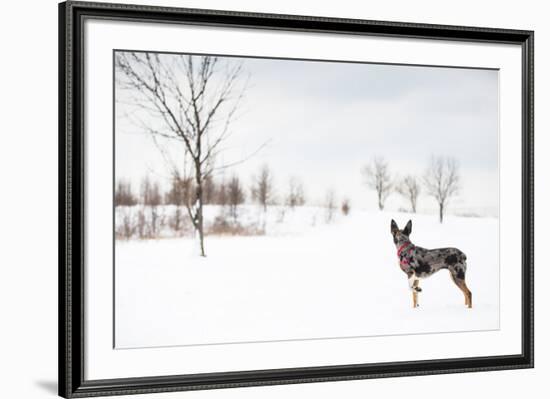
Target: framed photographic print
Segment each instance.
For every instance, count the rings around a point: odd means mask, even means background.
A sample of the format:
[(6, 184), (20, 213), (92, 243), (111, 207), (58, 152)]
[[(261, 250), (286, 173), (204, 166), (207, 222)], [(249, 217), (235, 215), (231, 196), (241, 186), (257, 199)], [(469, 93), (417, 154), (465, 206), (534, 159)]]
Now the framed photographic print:
[(59, 4), (60, 261), (59, 266), (59, 394), (64, 398), (494, 370), (533, 367), (533, 32), (516, 30), (79, 2)]

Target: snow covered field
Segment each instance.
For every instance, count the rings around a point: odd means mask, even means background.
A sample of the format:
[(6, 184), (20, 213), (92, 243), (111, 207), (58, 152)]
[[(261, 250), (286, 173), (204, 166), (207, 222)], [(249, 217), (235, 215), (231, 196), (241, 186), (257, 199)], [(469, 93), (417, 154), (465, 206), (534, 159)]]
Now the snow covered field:
[[(279, 222), (281, 209), (273, 207), (268, 210), (265, 236), (210, 236), (206, 238), (207, 259), (194, 256), (195, 241), (188, 237), (142, 240), (116, 241), (115, 274), (115, 346), (124, 348), (339, 337), (429, 333), (499, 329), (498, 219), (454, 217), (449, 215), (441, 226), (435, 215), (415, 215), (402, 213), (353, 211), (347, 217), (339, 213), (332, 223), (325, 223), (323, 208), (303, 207), (285, 213), (283, 222)], [(396, 250), (390, 234), (391, 217), (402, 227), (410, 217), (413, 221), (412, 242), (427, 248), (456, 246), (468, 255), (467, 282), (473, 294), (473, 309), (466, 309), (462, 294), (444, 270), (421, 282), (420, 307), (413, 310), (406, 277), (397, 265)], [(244, 218), (258, 211), (256, 207), (244, 207)]]

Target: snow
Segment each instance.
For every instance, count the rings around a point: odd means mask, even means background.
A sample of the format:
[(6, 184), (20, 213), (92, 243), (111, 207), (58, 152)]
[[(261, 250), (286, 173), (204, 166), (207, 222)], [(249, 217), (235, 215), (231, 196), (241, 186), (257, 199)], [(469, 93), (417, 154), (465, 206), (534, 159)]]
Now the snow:
[[(491, 330), (499, 328), (498, 219), (448, 216), (442, 225), (435, 215), (417, 215), (401, 213), (356, 211), (345, 217), (340, 212), (332, 223), (325, 223), (324, 208), (302, 207), (286, 211), (282, 221), (280, 207), (269, 207), (266, 217), (266, 234), (255, 236), (208, 236), (205, 243), (207, 258), (193, 256), (193, 237), (177, 237), (152, 240), (117, 240), (115, 258), (115, 347), (125, 348), (365, 336)], [(461, 291), (453, 284), (447, 271), (443, 270), (429, 278), (421, 281), (420, 308), (412, 309), (412, 297), (405, 274), (399, 269), (389, 223), (393, 217), (401, 227), (410, 219), (414, 220), (411, 239), (415, 244), (429, 248), (452, 246), (459, 248), (468, 255), (467, 282), (473, 294), (473, 309), (466, 309)], [(257, 206), (242, 206), (240, 212), (241, 219), (250, 223), (262, 213)], [(221, 210), (211, 206), (205, 208), (205, 218), (210, 219)]]

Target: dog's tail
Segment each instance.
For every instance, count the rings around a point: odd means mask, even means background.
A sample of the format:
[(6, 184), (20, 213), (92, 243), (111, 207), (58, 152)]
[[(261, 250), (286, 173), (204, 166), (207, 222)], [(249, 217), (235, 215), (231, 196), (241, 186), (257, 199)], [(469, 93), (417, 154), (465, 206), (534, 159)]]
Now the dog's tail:
[(467, 258), (466, 254), (465, 254), (462, 252), (460, 252), (459, 257), (459, 263), (462, 265), (464, 272), (467, 270), (467, 261), (466, 263)]

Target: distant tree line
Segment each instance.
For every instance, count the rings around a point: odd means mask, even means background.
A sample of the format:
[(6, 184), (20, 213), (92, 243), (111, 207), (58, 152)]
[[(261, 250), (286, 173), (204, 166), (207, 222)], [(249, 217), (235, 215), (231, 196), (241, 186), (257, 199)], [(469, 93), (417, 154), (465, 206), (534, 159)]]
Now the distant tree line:
[[(173, 174), (164, 193), (158, 182), (152, 180), (149, 175), (142, 178), (138, 189), (134, 189), (130, 181), (125, 179), (118, 180), (115, 186), (114, 203), (116, 210), (116, 238), (137, 238), (144, 239), (160, 237), (162, 229), (168, 229), (177, 236), (192, 233), (196, 228), (188, 222), (194, 216), (191, 210), (196, 199), (197, 184), (194, 178), (182, 178)], [(247, 201), (258, 205), (261, 213), (261, 227), (253, 231), (258, 234), (265, 230), (266, 214), (269, 205), (277, 205), (281, 208), (278, 221), (283, 223), (287, 208), (290, 211), (306, 204), (305, 186), (299, 178), (291, 177), (280, 195), (276, 194), (273, 173), (267, 165), (262, 165), (252, 177), (248, 186), (237, 174), (216, 179), (208, 175), (201, 183), (203, 205), (216, 205), (220, 207), (220, 214), (215, 218), (209, 231), (205, 228), (205, 233), (228, 233), (243, 234), (251, 232), (239, 222), (239, 207)], [(327, 223), (332, 223), (337, 207), (335, 190), (328, 190), (323, 206), (326, 211), (325, 219)], [(348, 199), (343, 199), (341, 206), (342, 214), (347, 215), (350, 211), (351, 206)], [(164, 206), (171, 207), (167, 213)]]
[[(197, 186), (193, 178), (180, 178), (175, 176), (171, 179), (168, 190), (162, 194), (158, 182), (151, 182), (149, 175), (142, 179), (139, 190), (137, 194), (130, 181), (123, 179), (118, 180), (115, 189), (114, 201), (115, 207), (121, 206), (146, 205), (173, 205), (178, 206), (191, 205), (196, 198)], [(239, 176), (231, 175), (228, 179), (224, 178), (217, 180), (211, 177), (206, 178), (202, 184), (203, 204), (208, 205), (228, 205), (231, 209), (231, 213), (235, 214), (235, 208), (247, 200), (246, 189)], [(255, 202), (266, 208), (268, 204), (275, 203), (275, 198), (273, 192), (273, 187), (269, 169), (264, 167), (259, 179), (254, 179), (250, 188), (250, 198)], [(292, 192), (287, 195), (292, 198), (296, 194)], [(298, 205), (302, 205), (306, 202), (302, 201)]]

